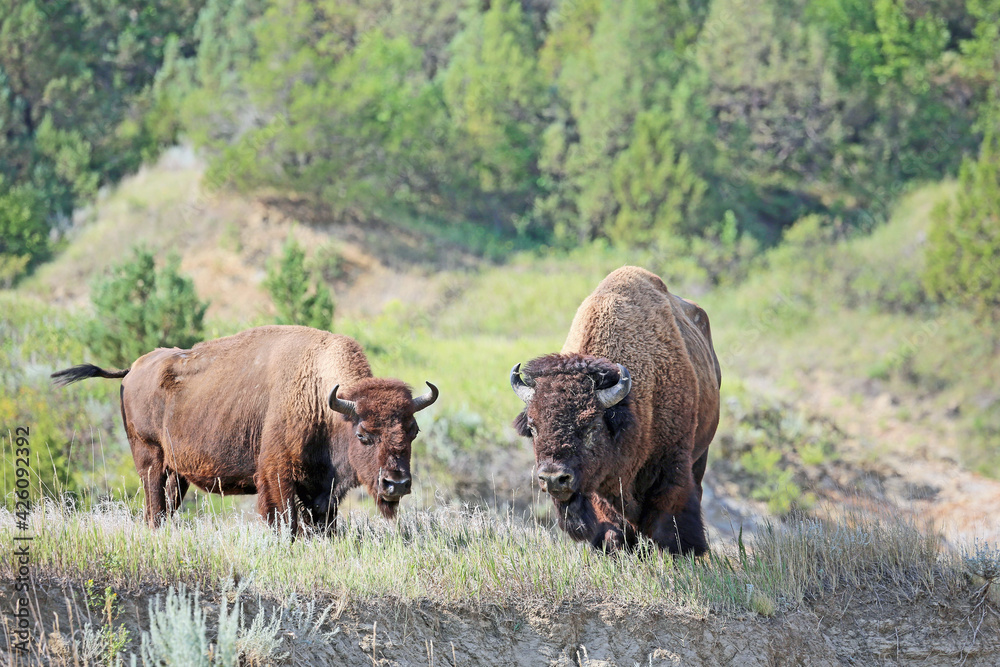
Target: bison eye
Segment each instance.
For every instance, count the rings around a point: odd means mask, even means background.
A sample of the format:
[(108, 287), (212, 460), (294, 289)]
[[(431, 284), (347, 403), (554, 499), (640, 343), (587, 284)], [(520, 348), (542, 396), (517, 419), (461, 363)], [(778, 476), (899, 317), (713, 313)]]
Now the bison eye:
[(374, 440), (371, 434), (358, 431), (356, 434), (358, 439), (365, 445), (369, 445), (373, 444)]

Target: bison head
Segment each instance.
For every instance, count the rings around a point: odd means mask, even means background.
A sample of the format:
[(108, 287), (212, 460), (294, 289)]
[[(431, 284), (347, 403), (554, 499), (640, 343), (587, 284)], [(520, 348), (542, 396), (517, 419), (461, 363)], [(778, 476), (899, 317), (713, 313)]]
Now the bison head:
[(515, 419), (514, 426), (520, 435), (532, 438), (539, 484), (559, 506), (571, 503), (578, 494), (588, 494), (593, 492), (607, 473), (606, 462), (611, 459), (621, 434), (629, 427), (633, 420), (628, 398), (631, 387), (631, 379), (625, 367), (594, 356), (574, 354), (556, 354), (533, 359), (522, 371), (519, 364), (512, 369), (510, 379), (513, 390), (526, 404), (524, 411)]
[(409, 386), (397, 380), (369, 378), (361, 381), (350, 389), (351, 400), (338, 396), (339, 385), (332, 389), (329, 398), (330, 408), (342, 414), (353, 426), (354, 434), (348, 449), (348, 458), (360, 481), (376, 501), (377, 507), (386, 518), (394, 518), (401, 497), (411, 493), (410, 465), (411, 445), (419, 430), (414, 414), (435, 402), (439, 393), (436, 387), (428, 381), (429, 393), (413, 398)]

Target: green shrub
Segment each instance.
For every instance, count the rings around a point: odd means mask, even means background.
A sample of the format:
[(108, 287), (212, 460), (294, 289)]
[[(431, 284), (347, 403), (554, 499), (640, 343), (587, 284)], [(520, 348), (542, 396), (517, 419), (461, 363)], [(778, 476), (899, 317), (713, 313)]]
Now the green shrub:
[(186, 585), (180, 584), (177, 589), (171, 587), (162, 603), (159, 597), (149, 603), (150, 632), (142, 632), (141, 653), (144, 664), (179, 664), (203, 667), (227, 667), (238, 664), (239, 653), (237, 645), (241, 614), (239, 600), (231, 607), (224, 601), (218, 606), (218, 619), (215, 643), (211, 641), (206, 612), (201, 601), (200, 591), (189, 594)]
[(110, 274), (96, 280), (91, 287), (91, 298), (96, 316), (84, 326), (85, 343), (102, 362), (126, 365), (152, 349), (166, 346), (189, 347), (203, 338), (203, 318), (209, 303), (199, 301), (191, 279), (179, 273), (179, 257), (171, 257), (163, 268), (157, 271), (152, 253), (144, 249), (136, 248), (131, 259), (113, 268)]
[(1000, 133), (993, 131), (984, 138), (978, 161), (966, 160), (961, 169), (959, 191), (954, 203), (944, 202), (935, 209), (928, 245), (924, 281), (928, 291), (941, 301), (957, 302), (968, 305), (992, 333), (996, 344), (1000, 344), (996, 326), (1000, 319)]
[(39, 193), (30, 187), (24, 186), (16, 186), (5, 191), (2, 176), (0, 176), (0, 287), (8, 288), (25, 272), (29, 265), (47, 255), (49, 248), (49, 234), (44, 203)]
[[(795, 480), (795, 472), (781, 466), (782, 453), (761, 444), (742, 454), (739, 460), (742, 467), (753, 480), (751, 496), (758, 500), (766, 501), (770, 512), (781, 515), (787, 514), (794, 508), (802, 503), (802, 490)], [(811, 504), (809, 497), (804, 500), (806, 505)]]
[[(68, 390), (55, 387), (48, 377), (49, 372), (80, 360), (85, 350), (78, 334), (82, 318), (36, 299), (11, 292), (0, 293), (0, 423), (4, 425), (0, 437), (0, 506), (13, 507), (17, 468), (26, 468), (31, 502), (68, 495), (84, 503), (105, 493), (107, 479), (128, 478), (120, 487), (125, 495), (135, 494), (140, 487), (122, 432), (114, 427), (119, 420), (118, 387), (110, 382), (83, 383)], [(17, 459), (17, 439), (23, 432), (18, 427), (27, 428), (30, 452), (27, 464)]]
[(332, 325), (334, 310), (334, 303), (329, 289), (319, 280), (311, 277), (305, 266), (305, 252), (295, 240), (290, 238), (285, 244), (282, 257), (270, 265), (265, 285), (278, 312), (277, 323), (282, 324), (292, 324), (308, 326), (320, 329), (329, 329)]
[(59, 410), (52, 410), (46, 396), (36, 388), (21, 385), (15, 391), (0, 393), (0, 423), (12, 425), (0, 437), (0, 490), (4, 496), (0, 500), (0, 506), (14, 507), (16, 499), (12, 493), (19, 488), (16, 483), (23, 478), (27, 479), (28, 502), (34, 502), (44, 497), (56, 497), (65, 492), (81, 491), (80, 476), (71, 464), (71, 445), (66, 440), (60, 427), (63, 416)]
[(836, 425), (821, 417), (804, 412), (795, 405), (751, 394), (738, 381), (735, 387), (724, 385), (724, 397), (722, 426), (713, 445), (714, 457), (709, 467), (738, 484), (741, 493), (767, 503), (770, 513), (786, 515), (796, 510), (807, 510), (816, 502), (816, 495), (806, 490), (832, 461), (837, 459), (836, 445), (843, 436)]

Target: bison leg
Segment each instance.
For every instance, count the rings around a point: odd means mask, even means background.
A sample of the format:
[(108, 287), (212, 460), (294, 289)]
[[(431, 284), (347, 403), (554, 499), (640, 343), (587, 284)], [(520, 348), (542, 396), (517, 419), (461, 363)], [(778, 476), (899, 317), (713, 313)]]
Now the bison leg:
[(315, 526), (318, 531), (324, 535), (335, 534), (337, 527), (338, 503), (330, 493), (325, 493), (314, 499), (303, 498), (299, 496), (303, 503), (303, 521)]
[(330, 510), (325, 512), (316, 509), (310, 510), (306, 510), (303, 517), (309, 517), (309, 522), (316, 527), (317, 531), (324, 535), (332, 535), (336, 533), (337, 527), (337, 508), (335, 504)]
[(694, 463), (692, 466), (692, 473), (695, 484), (695, 491), (697, 494), (700, 502), (702, 495), (702, 481), (707, 467), (708, 451), (706, 450)]
[(590, 543), (595, 547), (609, 553), (632, 550), (638, 542), (638, 536), (635, 528), (608, 499), (601, 496), (593, 495), (592, 500), (595, 512), (596, 526)]
[(672, 554), (692, 554), (699, 557), (709, 550), (701, 511), (700, 500), (701, 494), (696, 491), (690, 494), (683, 510), (676, 515), (666, 512), (650, 513), (647, 520), (643, 522), (644, 532), (662, 548), (669, 550)]
[(608, 500), (596, 494), (577, 494), (567, 503), (556, 503), (559, 519), (559, 526), (575, 540), (588, 542), (596, 548), (609, 553), (633, 548), (637, 542), (637, 534), (634, 528)]
[(258, 484), (257, 511), (271, 525), (276, 527), (280, 521), (288, 521), (293, 538), (298, 533), (299, 527), (297, 507), (295, 500), (295, 492), (293, 483), (288, 479), (272, 473), (273, 474), (259, 474)]
[(129, 439), (135, 465), (142, 481), (145, 495), (145, 517), (151, 528), (156, 528), (161, 524), (167, 513), (166, 496), (167, 473), (164, 463), (162, 449), (156, 444), (147, 442), (133, 435)]
[(165, 494), (167, 511), (171, 516), (178, 510), (185, 496), (189, 486), (189, 481), (174, 471), (168, 471), (168, 474), (165, 486)]
[(335, 493), (336, 479), (332, 467), (328, 466), (321, 479), (315, 468), (307, 481), (299, 484), (298, 489), (298, 497), (302, 505), (302, 521), (316, 527), (318, 531), (325, 535), (336, 532), (338, 508), (338, 499)]

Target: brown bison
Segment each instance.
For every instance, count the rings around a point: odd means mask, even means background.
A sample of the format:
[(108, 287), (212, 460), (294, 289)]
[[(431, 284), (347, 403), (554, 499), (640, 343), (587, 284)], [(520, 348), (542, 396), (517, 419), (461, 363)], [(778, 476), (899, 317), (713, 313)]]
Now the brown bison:
[(710, 443), (718, 426), (721, 372), (712, 344), (708, 316), (699, 306), (671, 294), (658, 276), (638, 267), (626, 266), (611, 273), (579, 307), (561, 353), (532, 359), (523, 370), (516, 364), (509, 375), (512, 388), (527, 406), (513, 423), (520, 435), (533, 438), (538, 484), (553, 498), (561, 528), (574, 538), (608, 551), (635, 547), (640, 533), (671, 552), (703, 554), (708, 548), (701, 512), (702, 483)]
[(86, 363), (51, 375), (60, 386), (90, 377), (121, 378), (121, 408), (125, 430), (145, 493), (147, 522), (153, 527), (180, 505), (189, 484), (220, 494), (258, 494), (256, 510), (272, 524), (283, 514), (289, 521), (294, 535), (298, 530), (298, 503), (302, 505), (305, 520), (318, 522), (325, 530), (335, 527), (338, 503), (348, 490), (363, 483), (384, 516), (392, 518), (402, 497), (410, 492), (410, 447), (419, 430), (414, 414), (435, 402), (439, 390), (428, 382), (430, 393), (413, 398), (409, 387), (397, 380), (374, 378), (360, 345), (349, 337), (300, 326), (263, 326), (193, 346), (190, 350), (159, 348), (137, 359), (128, 370), (107, 371)]

